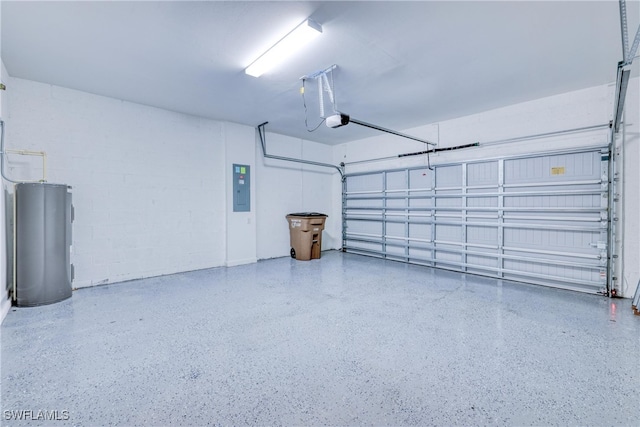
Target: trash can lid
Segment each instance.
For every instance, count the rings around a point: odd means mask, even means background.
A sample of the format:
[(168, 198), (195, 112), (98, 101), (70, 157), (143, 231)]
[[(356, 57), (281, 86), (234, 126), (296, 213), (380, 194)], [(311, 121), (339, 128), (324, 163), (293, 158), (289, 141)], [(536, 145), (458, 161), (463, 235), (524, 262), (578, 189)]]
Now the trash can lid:
[(327, 215), (325, 214), (320, 213), (316, 212), (301, 212), (299, 213), (291, 213), (287, 216), (309, 217), (317, 217), (322, 216), (327, 217)]

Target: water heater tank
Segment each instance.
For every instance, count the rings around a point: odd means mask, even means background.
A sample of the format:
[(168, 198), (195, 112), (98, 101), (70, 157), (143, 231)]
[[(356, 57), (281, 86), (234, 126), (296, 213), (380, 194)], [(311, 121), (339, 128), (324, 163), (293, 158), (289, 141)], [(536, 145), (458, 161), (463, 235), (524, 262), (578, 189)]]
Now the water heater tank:
[(16, 185), (15, 193), (16, 213), (15, 223), (16, 229), (16, 301), (18, 306), (35, 306), (53, 303), (69, 298), (72, 292), (72, 270), (70, 255), (72, 236), (72, 202), (71, 187), (66, 185), (42, 183), (21, 183)]

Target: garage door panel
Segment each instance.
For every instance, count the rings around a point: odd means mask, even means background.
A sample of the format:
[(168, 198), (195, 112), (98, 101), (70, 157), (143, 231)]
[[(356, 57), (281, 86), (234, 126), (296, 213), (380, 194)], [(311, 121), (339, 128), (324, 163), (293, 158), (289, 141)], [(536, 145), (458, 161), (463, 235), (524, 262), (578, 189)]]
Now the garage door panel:
[[(570, 194), (569, 190), (553, 190), (561, 193), (557, 195), (543, 195), (537, 196), (515, 195), (504, 195), (504, 207), (547, 208), (557, 208), (561, 207), (566, 208), (599, 208), (601, 203), (601, 196), (597, 194), (574, 195)], [(591, 190), (595, 193), (600, 190)]]
[(594, 269), (587, 269), (579, 267), (566, 266), (551, 262), (517, 261), (519, 260), (505, 260), (503, 268), (507, 271), (504, 275), (515, 275), (515, 273), (509, 273), (508, 270), (517, 271), (519, 276), (526, 275), (523, 273), (530, 273), (530, 277), (535, 277), (542, 278), (542, 276), (546, 276), (550, 278), (561, 278), (566, 281), (587, 284), (591, 283), (596, 286), (600, 280), (600, 270)]
[(537, 222), (548, 221), (567, 221), (575, 223), (576, 226), (593, 227), (598, 225), (601, 221), (600, 212), (607, 213), (604, 210), (596, 209), (594, 210), (574, 210), (547, 212), (537, 212), (533, 215), (531, 211), (521, 210), (523, 211), (506, 211), (503, 216), (505, 223), (529, 221)]
[(466, 205), (467, 207), (488, 208), (497, 208), (498, 206), (499, 200), (497, 196), (487, 196), (485, 197), (467, 197), (466, 200), (467, 201)]
[(387, 199), (385, 208), (389, 210), (399, 209), (404, 210), (406, 207), (406, 200), (404, 199), (398, 198), (395, 198), (391, 199)]
[(430, 208), (434, 206), (433, 199), (434, 198), (428, 197), (424, 197), (415, 196), (415, 197), (410, 199), (409, 202), (409, 207), (414, 209), (419, 208)]
[(466, 232), (467, 242), (470, 243), (484, 244), (489, 245), (498, 243), (498, 235), (499, 231), (497, 226), (474, 226), (468, 225), (466, 228)]
[(460, 226), (452, 225), (445, 225), (437, 224), (435, 228), (435, 238), (436, 242), (462, 242), (462, 229)]
[(410, 188), (415, 189), (430, 189), (432, 186), (433, 172), (427, 168), (409, 169), (409, 176)]
[(472, 268), (476, 266), (491, 267), (497, 268), (499, 265), (499, 259), (496, 254), (491, 255), (487, 254), (486, 256), (467, 254), (467, 268)]
[(521, 249), (503, 248), (502, 255), (505, 259), (521, 260), (539, 263), (582, 266), (597, 269), (606, 263), (602, 264), (598, 253), (586, 253), (570, 252), (554, 250), (528, 249)]
[[(587, 149), (559, 154), (543, 154), (434, 166), (434, 171), (422, 167), (366, 174), (365, 183), (360, 175), (347, 175), (344, 211), (346, 227), (345, 246), (350, 251), (352, 235), (362, 240), (360, 233), (378, 237), (379, 256), (449, 269), (595, 293), (603, 292), (607, 286), (608, 232), (608, 155), (606, 149)], [(353, 194), (351, 182), (354, 177), (359, 177), (355, 187), (363, 189), (361, 194)], [(366, 213), (374, 225), (354, 221)], [(358, 197), (367, 197), (376, 201), (353, 200)]]
[(409, 237), (414, 239), (418, 239), (431, 240), (431, 224), (411, 223), (413, 224), (409, 224)]
[(382, 209), (384, 205), (383, 200), (369, 199), (351, 199), (346, 202), (345, 207), (347, 209), (360, 209), (377, 208)]
[(482, 162), (469, 164), (467, 167), (467, 186), (471, 187), (476, 186), (481, 186), (498, 185), (499, 176), (498, 161), (493, 161), (491, 162)]
[(359, 250), (368, 252), (381, 254), (383, 248), (381, 244), (379, 244), (368, 242), (364, 242), (355, 240), (349, 243), (349, 251), (357, 251)]
[(386, 181), (386, 189), (391, 191), (398, 190), (407, 190), (407, 171), (401, 171), (387, 172), (385, 177)]
[(381, 236), (382, 234), (382, 221), (367, 221), (349, 220), (348, 225), (347, 231), (350, 233), (360, 233), (371, 234)]
[(571, 253), (597, 253), (593, 246), (599, 239), (600, 233), (562, 230), (545, 230), (514, 228), (508, 228), (504, 230), (504, 247), (510, 247), (564, 251)]
[(348, 191), (351, 192), (374, 191), (379, 191), (383, 189), (383, 178), (382, 174), (377, 173), (375, 174), (368, 174), (350, 177), (348, 185)]
[(400, 245), (391, 244), (391, 245), (387, 244), (386, 246), (385, 244), (386, 251), (385, 251), (387, 256), (389, 256), (394, 255), (396, 259), (399, 258), (405, 258), (405, 247)]
[(440, 208), (444, 208), (451, 207), (460, 208), (463, 204), (463, 198), (458, 192), (450, 191), (438, 191), (436, 199), (436, 207)]
[(389, 236), (402, 237), (404, 238), (406, 233), (405, 224), (403, 223), (389, 223), (389, 221), (386, 225), (386, 230), (385, 235)]
[(432, 256), (432, 252), (431, 249), (425, 248), (413, 247), (413, 246), (409, 248), (409, 254), (410, 258), (414, 260), (427, 261), (431, 261)]
[(575, 215), (562, 217), (558, 216), (556, 220), (555, 218), (546, 216), (535, 217), (523, 215), (519, 217), (511, 216), (504, 218), (504, 228), (512, 230), (517, 228), (524, 229), (565, 230), (569, 231), (593, 233), (598, 233), (600, 229), (600, 221)]
[(438, 188), (456, 187), (457, 188), (462, 186), (462, 165), (453, 165), (449, 166), (445, 166), (437, 167), (435, 171), (435, 182)]
[(508, 160), (504, 160), (504, 170), (505, 184), (513, 184), (518, 183), (572, 181), (578, 179), (597, 179), (600, 175), (600, 151), (557, 155), (539, 156)]
[(439, 245), (438, 247), (442, 249), (436, 249), (434, 253), (436, 262), (441, 261), (453, 261), (456, 263), (461, 263), (461, 257), (459, 253), (459, 247), (452, 246), (448, 245)]

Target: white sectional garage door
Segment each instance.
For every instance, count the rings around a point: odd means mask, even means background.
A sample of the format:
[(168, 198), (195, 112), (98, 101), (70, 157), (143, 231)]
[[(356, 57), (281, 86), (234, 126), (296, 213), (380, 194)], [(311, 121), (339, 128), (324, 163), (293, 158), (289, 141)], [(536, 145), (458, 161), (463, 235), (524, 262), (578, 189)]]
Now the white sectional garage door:
[(351, 174), (346, 175), (343, 190), (343, 247), (346, 251), (453, 270), (593, 293), (605, 293), (607, 284), (608, 188), (608, 148), (580, 151), (550, 153), (434, 166), (432, 171), (425, 167)]

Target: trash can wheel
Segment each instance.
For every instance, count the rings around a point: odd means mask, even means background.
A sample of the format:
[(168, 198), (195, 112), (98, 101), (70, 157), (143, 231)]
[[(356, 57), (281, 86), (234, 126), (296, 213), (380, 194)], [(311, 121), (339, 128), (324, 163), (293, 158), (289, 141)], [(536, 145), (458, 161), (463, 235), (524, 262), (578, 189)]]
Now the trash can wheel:
[(294, 248), (291, 248), (290, 252), (291, 258), (295, 258), (294, 259), (296, 258), (296, 253)]

